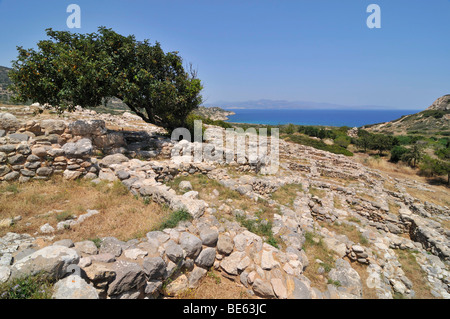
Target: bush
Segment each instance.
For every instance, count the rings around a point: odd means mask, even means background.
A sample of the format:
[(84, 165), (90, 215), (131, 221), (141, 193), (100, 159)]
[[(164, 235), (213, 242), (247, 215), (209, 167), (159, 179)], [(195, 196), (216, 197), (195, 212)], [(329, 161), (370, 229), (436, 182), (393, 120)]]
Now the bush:
[(42, 274), (37, 274), (39, 275), (18, 278), (8, 283), (2, 284), (0, 286), (0, 299), (50, 299), (52, 294), (52, 288), (53, 282), (51, 281)]
[(395, 163), (399, 162), (402, 158), (404, 154), (408, 152), (408, 149), (402, 146), (395, 146), (395, 147), (391, 149), (391, 154), (390, 161), (394, 163)]
[(192, 216), (185, 210), (177, 210), (179, 211), (172, 212), (159, 226), (154, 229), (157, 230), (163, 230), (167, 228), (175, 228), (178, 224), (179, 222), (192, 220)]

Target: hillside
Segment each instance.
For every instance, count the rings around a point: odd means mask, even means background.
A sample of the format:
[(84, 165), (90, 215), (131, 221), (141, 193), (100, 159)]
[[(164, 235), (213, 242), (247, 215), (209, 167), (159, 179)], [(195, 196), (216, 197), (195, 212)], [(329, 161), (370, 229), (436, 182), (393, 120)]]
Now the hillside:
[(11, 82), (8, 76), (8, 73), (10, 69), (6, 67), (0, 66), (0, 102), (2, 101), (6, 101), (10, 98), (8, 97), (11, 95), (6, 92), (7, 88), (11, 83)]
[(364, 126), (363, 128), (375, 133), (379, 133), (399, 135), (412, 134), (450, 136), (450, 95), (444, 95), (436, 100), (434, 103), (425, 110), (411, 115), (404, 116), (394, 121)]
[[(219, 127), (202, 146), (205, 150), (215, 149), (215, 159), (206, 150), (198, 160), (193, 157), (198, 142), (174, 141), (162, 134), (162, 128), (145, 123), (127, 112), (119, 115), (101, 114), (91, 110), (80, 110), (58, 116), (46, 110), (31, 117), (19, 106), (2, 107), (0, 117), (0, 182), (0, 298), (15, 298), (26, 277), (44, 298), (164, 298), (357, 299), (407, 299), (450, 298), (450, 201), (448, 187), (427, 184), (426, 180), (408, 172), (374, 169), (349, 157), (278, 139), (270, 141), (270, 150), (256, 153), (256, 146), (265, 144), (245, 139), (242, 146), (250, 152), (243, 160), (233, 153), (239, 137), (231, 132), (232, 146), (220, 143), (225, 130)], [(278, 145), (279, 165), (277, 172), (269, 175), (273, 160), (272, 142)], [(42, 271), (53, 281), (52, 285), (33, 275)], [(72, 275), (73, 268), (84, 276)], [(223, 160), (233, 154), (229, 164)]]
[(231, 111), (227, 111), (221, 108), (217, 107), (204, 107), (202, 106), (200, 107), (194, 111), (194, 113), (203, 117), (213, 120), (220, 120), (224, 121), (228, 120), (228, 116), (232, 115), (236, 114), (235, 113)]

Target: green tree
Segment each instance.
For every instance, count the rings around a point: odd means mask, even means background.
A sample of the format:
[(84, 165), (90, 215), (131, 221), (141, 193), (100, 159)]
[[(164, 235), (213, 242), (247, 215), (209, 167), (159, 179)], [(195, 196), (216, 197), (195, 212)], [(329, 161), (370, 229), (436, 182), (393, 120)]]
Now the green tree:
[(423, 157), (422, 162), (420, 166), (420, 170), (422, 174), (434, 176), (432, 175), (447, 175), (447, 184), (450, 185), (450, 161), (446, 160), (442, 160), (438, 158), (431, 158), (430, 156), (426, 155), (424, 156)]
[(423, 146), (417, 143), (412, 145), (410, 149), (404, 154), (402, 156), (402, 161), (403, 161), (407, 162), (410, 166), (414, 167), (422, 160), (423, 156)]
[(368, 149), (370, 149), (372, 143), (373, 137), (373, 135), (367, 131), (363, 130), (359, 129), (361, 130), (358, 130), (358, 138), (356, 141), (356, 146), (365, 151), (363, 152), (367, 152)]
[(382, 155), (383, 151), (390, 150), (393, 146), (398, 145), (398, 142), (395, 137), (390, 136), (382, 134), (374, 134), (369, 138), (370, 142), (370, 148), (379, 152), (379, 155)]
[(394, 163), (395, 163), (399, 162), (402, 158), (404, 154), (408, 152), (408, 149), (402, 146), (396, 145), (398, 146), (394, 146), (391, 150), (391, 154), (390, 161)]
[(148, 40), (138, 41), (131, 35), (126, 37), (104, 27), (100, 27), (97, 33), (80, 34), (63, 31), (46, 30), (50, 39), (37, 42), (38, 50), (18, 48), (18, 58), (13, 63), (13, 70), (8, 73), (13, 83), (11, 87), (17, 101), (31, 100), (43, 104), (48, 103), (61, 112), (65, 110), (72, 111), (77, 104), (86, 107), (94, 107), (100, 105), (105, 98), (117, 97), (146, 122), (158, 125), (171, 130), (177, 127), (183, 126), (187, 115), (201, 104), (202, 99), (200, 93), (203, 88), (192, 67), (186, 72), (182, 65), (182, 59), (177, 52), (164, 52), (158, 42), (151, 46)]

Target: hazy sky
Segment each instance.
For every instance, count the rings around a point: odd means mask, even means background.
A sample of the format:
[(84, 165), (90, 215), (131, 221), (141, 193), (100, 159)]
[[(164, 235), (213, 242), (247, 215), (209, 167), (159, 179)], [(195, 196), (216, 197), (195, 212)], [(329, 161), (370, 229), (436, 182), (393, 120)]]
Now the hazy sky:
[[(347, 105), (378, 105), (396, 108), (422, 109), (428, 106), (437, 98), (450, 92), (450, 0), (338, 0), (286, 0), (268, 1), (198, 0), (120, 1), (42, 0), (36, 1), (0, 0), (0, 65), (9, 66), (16, 55), (16, 45), (33, 48), (37, 41), (46, 38), (45, 28), (86, 33), (96, 31), (98, 26), (105, 25), (124, 35), (133, 34), (140, 40), (147, 39), (159, 41), (166, 51), (179, 51), (185, 62), (193, 62), (205, 87), (203, 94), (206, 102), (256, 100), (261, 99), (296, 100), (333, 103)], [(381, 7), (381, 29), (369, 29), (366, 24), (367, 6), (373, 2)], [(81, 29), (68, 29), (66, 7), (73, 2), (81, 7)]]

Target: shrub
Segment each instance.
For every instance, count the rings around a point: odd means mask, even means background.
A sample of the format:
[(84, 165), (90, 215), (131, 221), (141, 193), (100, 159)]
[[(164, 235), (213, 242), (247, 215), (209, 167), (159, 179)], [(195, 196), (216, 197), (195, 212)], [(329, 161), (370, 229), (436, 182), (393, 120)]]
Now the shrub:
[(394, 163), (395, 163), (399, 162), (402, 158), (403, 155), (408, 152), (408, 149), (402, 146), (395, 146), (395, 147), (391, 149), (391, 154), (390, 161)]
[(163, 230), (167, 228), (175, 228), (178, 224), (179, 222), (192, 220), (192, 216), (185, 210), (179, 210), (171, 213), (159, 226), (154, 229), (157, 230)]

